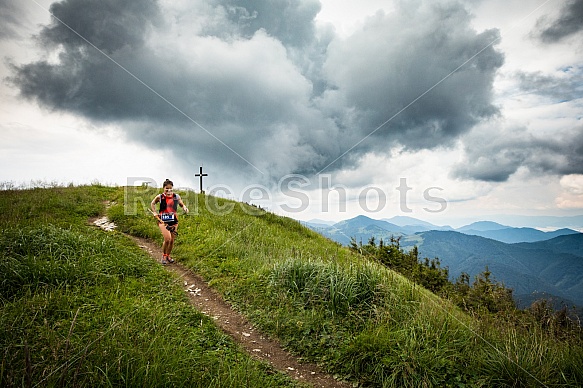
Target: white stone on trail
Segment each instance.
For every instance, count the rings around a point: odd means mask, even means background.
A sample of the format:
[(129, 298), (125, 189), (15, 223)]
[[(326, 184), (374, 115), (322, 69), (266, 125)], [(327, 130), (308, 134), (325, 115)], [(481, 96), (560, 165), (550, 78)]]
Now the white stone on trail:
[(194, 295), (195, 296), (201, 296), (201, 289), (196, 287), (193, 283), (191, 286), (186, 289), (185, 290), (185, 291)]
[(112, 222), (105, 216), (94, 221), (93, 224), (97, 226), (106, 231), (113, 231), (116, 227), (115, 223)]

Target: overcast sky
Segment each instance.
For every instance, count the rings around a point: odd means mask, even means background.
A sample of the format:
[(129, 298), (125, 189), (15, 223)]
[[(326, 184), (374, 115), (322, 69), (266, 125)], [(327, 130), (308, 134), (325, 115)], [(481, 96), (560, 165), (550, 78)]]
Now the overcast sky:
[(583, 215), (583, 0), (405, 0), (241, 0), (132, 0), (0, 0), (1, 106), (0, 181), (29, 182), (33, 180), (82, 183), (95, 181), (123, 185), (144, 178), (160, 183), (171, 177), (177, 186), (198, 188), (197, 170), (202, 164), (207, 174), (203, 187), (220, 195), (263, 203), (274, 211), (301, 219), (345, 219), (361, 213), (376, 219), (404, 215), (444, 224), (504, 214), (529, 215)]

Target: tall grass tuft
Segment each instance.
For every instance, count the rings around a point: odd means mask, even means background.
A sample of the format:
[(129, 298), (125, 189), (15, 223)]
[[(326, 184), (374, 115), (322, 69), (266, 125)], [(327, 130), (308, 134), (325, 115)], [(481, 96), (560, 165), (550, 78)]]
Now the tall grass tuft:
[(384, 298), (383, 287), (383, 274), (371, 266), (361, 266), (353, 264), (343, 265), (333, 262), (326, 262), (315, 260), (289, 259), (280, 263), (275, 264), (268, 276), (270, 284), (275, 290), (298, 295), (307, 307), (322, 306), (337, 314), (345, 314), (352, 310), (364, 310), (369, 309)]

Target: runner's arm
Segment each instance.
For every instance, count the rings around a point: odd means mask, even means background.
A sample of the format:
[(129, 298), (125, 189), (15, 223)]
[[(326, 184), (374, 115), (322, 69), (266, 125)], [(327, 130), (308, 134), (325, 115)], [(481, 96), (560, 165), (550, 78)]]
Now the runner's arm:
[(151, 207), (152, 213), (157, 214), (156, 209), (156, 207), (155, 209), (157, 203), (160, 202), (160, 196), (158, 195), (152, 200), (151, 205)]
[(189, 210), (186, 206), (182, 200), (183, 199), (179, 199), (179, 204), (183, 209), (186, 214), (188, 214)]

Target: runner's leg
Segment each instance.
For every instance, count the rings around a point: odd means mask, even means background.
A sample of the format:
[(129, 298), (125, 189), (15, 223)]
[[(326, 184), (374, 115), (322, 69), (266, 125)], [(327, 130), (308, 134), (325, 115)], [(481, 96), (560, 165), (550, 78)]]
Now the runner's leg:
[(172, 246), (173, 244), (173, 237), (171, 233), (166, 229), (166, 225), (163, 223), (159, 223), (158, 225), (162, 234), (164, 238), (164, 243), (163, 241), (162, 249), (164, 254), (169, 254)]
[[(173, 248), (175, 239), (175, 235), (173, 234), (168, 231), (170, 235), (170, 240), (168, 244), (169, 245), (168, 248), (167, 252), (165, 251), (164, 253), (170, 254)], [(175, 224), (174, 227), (175, 229), (173, 230), (177, 231), (178, 227), (178, 224)]]

